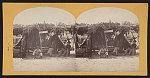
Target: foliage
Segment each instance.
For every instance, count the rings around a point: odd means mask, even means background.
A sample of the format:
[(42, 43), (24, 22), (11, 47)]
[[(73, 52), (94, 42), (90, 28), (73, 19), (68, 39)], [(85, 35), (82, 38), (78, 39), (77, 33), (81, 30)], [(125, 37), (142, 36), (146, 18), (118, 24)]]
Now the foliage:
[[(75, 25), (67, 25), (63, 23), (61, 23), (61, 22), (55, 25), (56, 24), (49, 23), (51, 24), (45, 23), (41, 23), (29, 25), (24, 26), (26, 25), (17, 24), (13, 25), (13, 33), (14, 35), (23, 34), (21, 33), (25, 30), (26, 31), (26, 30), (30, 30), (34, 27), (35, 27), (40, 31), (48, 30), (50, 32), (55, 32), (59, 34), (65, 31), (66, 30), (70, 32), (71, 33), (75, 33), (75, 31), (78, 31), (78, 34), (83, 35), (82, 33), (87, 33), (88, 28), (92, 29), (93, 30), (89, 32), (96, 32), (94, 31), (98, 28), (96, 27), (101, 27), (105, 30), (107, 30), (111, 29), (115, 31), (117, 30), (121, 31), (123, 30), (127, 32), (128, 31), (131, 29), (136, 30), (134, 31), (138, 33), (139, 31), (139, 25), (134, 25), (133, 27), (133, 24), (129, 22), (125, 21), (122, 25), (120, 23), (114, 22), (116, 23), (112, 22), (104, 22), (93, 24), (79, 23), (81, 24), (76, 23)], [(30, 31), (27, 31), (28, 32)]]

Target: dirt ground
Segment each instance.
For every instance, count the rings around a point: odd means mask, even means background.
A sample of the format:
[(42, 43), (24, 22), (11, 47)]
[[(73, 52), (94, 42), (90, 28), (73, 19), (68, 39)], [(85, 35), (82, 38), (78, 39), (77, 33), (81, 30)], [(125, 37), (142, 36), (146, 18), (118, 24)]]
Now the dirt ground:
[(126, 55), (128, 56), (109, 56), (109, 58), (98, 58), (100, 57), (90, 59), (88, 58), (76, 58), (72, 55), (71, 57), (50, 57), (46, 56), (41, 59), (35, 59), (31, 58), (33, 57), (24, 59), (18, 58), (13, 58), (13, 71), (16, 72), (138, 72), (139, 70), (139, 54), (132, 56)]

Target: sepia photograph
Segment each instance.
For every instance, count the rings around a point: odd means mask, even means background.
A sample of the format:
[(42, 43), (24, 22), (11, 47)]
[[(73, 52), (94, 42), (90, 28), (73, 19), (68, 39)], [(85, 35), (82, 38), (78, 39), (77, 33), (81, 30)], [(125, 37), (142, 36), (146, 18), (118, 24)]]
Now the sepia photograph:
[(14, 17), (13, 24), (13, 72), (139, 72), (139, 55), (140, 53), (139, 48), (140, 44), (139, 39), (139, 27), (140, 25), (138, 17), (132, 12), (128, 10), (122, 8), (114, 7), (98, 7), (87, 10), (81, 13), (77, 18), (71, 13), (63, 9), (54, 7), (35, 7), (29, 8), (24, 10), (20, 12)]

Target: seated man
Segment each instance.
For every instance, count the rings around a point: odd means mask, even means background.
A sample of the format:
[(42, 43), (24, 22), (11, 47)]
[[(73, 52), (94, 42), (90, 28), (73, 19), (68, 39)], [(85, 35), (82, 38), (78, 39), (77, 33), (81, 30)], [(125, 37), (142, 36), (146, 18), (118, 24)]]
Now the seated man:
[(40, 51), (40, 47), (36, 47), (38, 48), (34, 50), (33, 54), (34, 58), (42, 58), (43, 55), (41, 49)]
[(64, 56), (68, 53), (67, 52), (66, 50), (62, 48), (63, 49), (59, 49), (58, 52), (58, 56)]
[(115, 47), (113, 51), (117, 56), (118, 54), (119, 47)]
[(100, 49), (98, 53), (100, 56), (101, 57), (102, 56), (106, 56), (104, 57), (108, 58), (108, 53), (107, 49), (103, 47), (103, 48)]
[(127, 54), (131, 55), (135, 55), (136, 53), (136, 42), (137, 41), (133, 40), (131, 46), (126, 49), (125, 52), (125, 56)]
[(131, 52), (131, 48), (129, 46), (128, 48), (124, 50), (124, 55), (125, 55), (129, 54), (129, 56)]
[(53, 56), (53, 54), (52, 54), (54, 49), (53, 48), (49, 48), (47, 53), (45, 53), (50, 55), (48, 56)]

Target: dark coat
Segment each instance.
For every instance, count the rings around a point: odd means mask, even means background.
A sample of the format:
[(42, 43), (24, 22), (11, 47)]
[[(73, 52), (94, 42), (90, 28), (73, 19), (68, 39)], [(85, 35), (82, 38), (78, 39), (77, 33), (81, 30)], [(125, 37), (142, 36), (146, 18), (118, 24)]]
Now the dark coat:
[(29, 30), (29, 29), (23, 31), (23, 36), (22, 39), (23, 37), (22, 41), (21, 39), (22, 43), (21, 45), (24, 50), (36, 48), (38, 45), (40, 48), (40, 39), (39, 30), (37, 28), (33, 28)]
[(123, 34), (118, 34), (120, 35), (116, 36), (114, 44), (115, 47), (119, 47), (119, 50), (122, 51), (124, 50), (122, 49), (126, 49), (131, 47), (130, 44), (126, 39)]
[(92, 48), (95, 49), (99, 49), (103, 46), (106, 46), (106, 42), (105, 38), (104, 29), (102, 27), (98, 27), (95, 31), (94, 30), (92, 35), (91, 33), (92, 39), (91, 37), (92, 41)]
[(33, 28), (29, 34), (28, 37), (28, 46), (32, 48), (32, 47), (36, 47), (39, 46), (40, 47), (41, 46), (40, 42), (40, 38), (39, 31), (37, 28)]
[(64, 44), (62, 43), (58, 36), (59, 35), (54, 35), (52, 36), (51, 36), (48, 42), (48, 47), (56, 49), (61, 48), (65, 48)]

